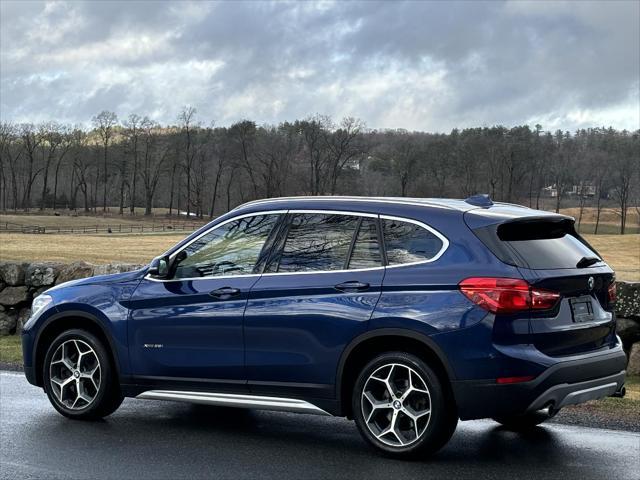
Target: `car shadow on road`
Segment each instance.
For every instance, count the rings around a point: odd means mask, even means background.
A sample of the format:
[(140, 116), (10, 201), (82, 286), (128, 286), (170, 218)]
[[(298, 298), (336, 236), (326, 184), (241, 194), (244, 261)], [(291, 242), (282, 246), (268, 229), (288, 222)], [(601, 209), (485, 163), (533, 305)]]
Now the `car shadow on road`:
[(367, 474), (373, 478), (379, 476), (376, 469), (383, 465), (399, 474), (407, 469), (416, 473), (424, 472), (425, 465), (438, 470), (450, 467), (463, 470), (489, 464), (505, 473), (509, 472), (511, 464), (522, 468), (538, 465), (542, 458), (547, 465), (567, 464), (567, 455), (560, 446), (559, 435), (544, 427), (538, 427), (526, 433), (515, 433), (487, 422), (470, 426), (463, 422), (458, 424), (458, 430), (448, 445), (435, 455), (417, 462), (407, 462), (386, 458), (368, 448), (358, 434), (354, 423), (346, 419), (175, 403), (148, 401), (141, 410), (139, 402), (131, 402), (106, 420), (95, 422), (74, 422), (61, 418), (55, 421), (39, 421), (39, 430), (31, 432), (34, 436), (46, 435), (62, 448), (72, 450), (79, 447), (77, 438), (100, 438), (101, 445), (127, 451), (133, 456), (136, 451), (157, 456), (170, 455), (177, 445), (189, 446), (193, 458), (206, 458), (219, 461), (234, 458), (234, 462), (250, 465), (263, 462), (266, 457), (275, 464), (274, 468), (293, 462), (312, 467), (321, 464), (358, 466), (359, 474)]

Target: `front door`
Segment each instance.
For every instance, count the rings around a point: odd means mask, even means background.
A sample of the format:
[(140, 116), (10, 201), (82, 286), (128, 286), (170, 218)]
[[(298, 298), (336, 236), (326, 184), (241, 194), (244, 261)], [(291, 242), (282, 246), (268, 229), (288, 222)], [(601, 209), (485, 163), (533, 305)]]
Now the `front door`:
[(172, 255), (175, 259), (173, 275), (168, 279), (144, 278), (130, 300), (129, 340), (131, 364), (137, 380), (151, 383), (188, 382), (205, 385), (210, 382), (224, 384), (246, 383), (244, 362), (243, 316), (250, 290), (260, 277), (257, 266), (263, 258), (273, 228), (278, 222), (279, 214), (246, 216), (228, 221), (216, 226)]
[(255, 393), (333, 397), (337, 363), (341, 352), (352, 339), (367, 330), (367, 325), (380, 295), (384, 271), (378, 239), (377, 216), (328, 213), (292, 213), (287, 218), (286, 236), (281, 236), (280, 244), (264, 273), (252, 288), (245, 315), (245, 335), (247, 376), (251, 391)]

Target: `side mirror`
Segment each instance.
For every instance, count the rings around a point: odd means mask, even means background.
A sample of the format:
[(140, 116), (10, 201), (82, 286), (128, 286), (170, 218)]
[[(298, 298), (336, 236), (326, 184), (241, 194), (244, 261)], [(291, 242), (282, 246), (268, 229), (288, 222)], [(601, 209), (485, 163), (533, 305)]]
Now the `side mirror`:
[(169, 256), (165, 256), (161, 257), (157, 257), (153, 259), (150, 265), (147, 273), (153, 276), (160, 278), (165, 278), (169, 275), (170, 269), (170, 263)]

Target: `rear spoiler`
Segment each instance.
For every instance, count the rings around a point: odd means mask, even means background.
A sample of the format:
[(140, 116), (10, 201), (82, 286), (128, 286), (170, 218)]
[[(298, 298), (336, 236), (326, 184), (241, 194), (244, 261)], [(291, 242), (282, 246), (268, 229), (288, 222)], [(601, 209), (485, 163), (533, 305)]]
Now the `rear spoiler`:
[(570, 216), (542, 211), (514, 205), (497, 205), (490, 208), (478, 208), (469, 210), (464, 213), (464, 222), (472, 229), (474, 229), (491, 225), (511, 223), (521, 223), (546, 221), (544, 222), (567, 221), (575, 222), (575, 218)]
[[(574, 226), (575, 218), (558, 215), (546, 216), (527, 217), (508, 220), (496, 226), (497, 234), (500, 239), (504, 241), (530, 240), (561, 237), (568, 233), (572, 234), (576, 234)], [(545, 229), (540, 227), (544, 225)]]

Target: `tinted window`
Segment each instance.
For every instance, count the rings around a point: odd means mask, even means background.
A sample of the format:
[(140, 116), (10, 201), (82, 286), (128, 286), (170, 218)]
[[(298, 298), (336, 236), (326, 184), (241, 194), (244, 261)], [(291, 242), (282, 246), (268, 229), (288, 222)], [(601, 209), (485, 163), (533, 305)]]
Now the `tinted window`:
[(293, 214), (283, 249), (279, 261), (279, 265), (272, 266), (268, 271), (287, 272), (322, 271), (340, 270), (345, 268), (348, 253), (358, 222), (358, 218), (344, 215), (324, 214)]
[[(571, 221), (554, 222), (542, 221), (528, 222), (514, 222), (501, 225), (498, 229), (498, 235), (502, 245), (508, 249), (513, 264), (520, 267), (535, 269), (553, 269), (576, 268), (582, 258), (599, 258), (598, 254), (585, 243), (575, 232)], [(600, 262), (591, 262), (595, 264)]]
[(397, 220), (383, 219), (382, 221), (384, 238), (387, 256), (388, 265), (396, 265), (429, 260), (435, 256), (441, 249), (443, 245), (442, 241), (432, 233), (421, 226), (411, 223)]
[(208, 277), (214, 276), (229, 275), (252, 274), (266, 240), (278, 219), (278, 215), (263, 215), (234, 220), (211, 231), (182, 250), (188, 255), (178, 265), (174, 277), (179, 278)]
[(381, 255), (377, 231), (376, 220), (368, 218), (362, 218), (362, 220), (349, 262), (348, 268), (353, 269), (377, 267), (381, 266)]

